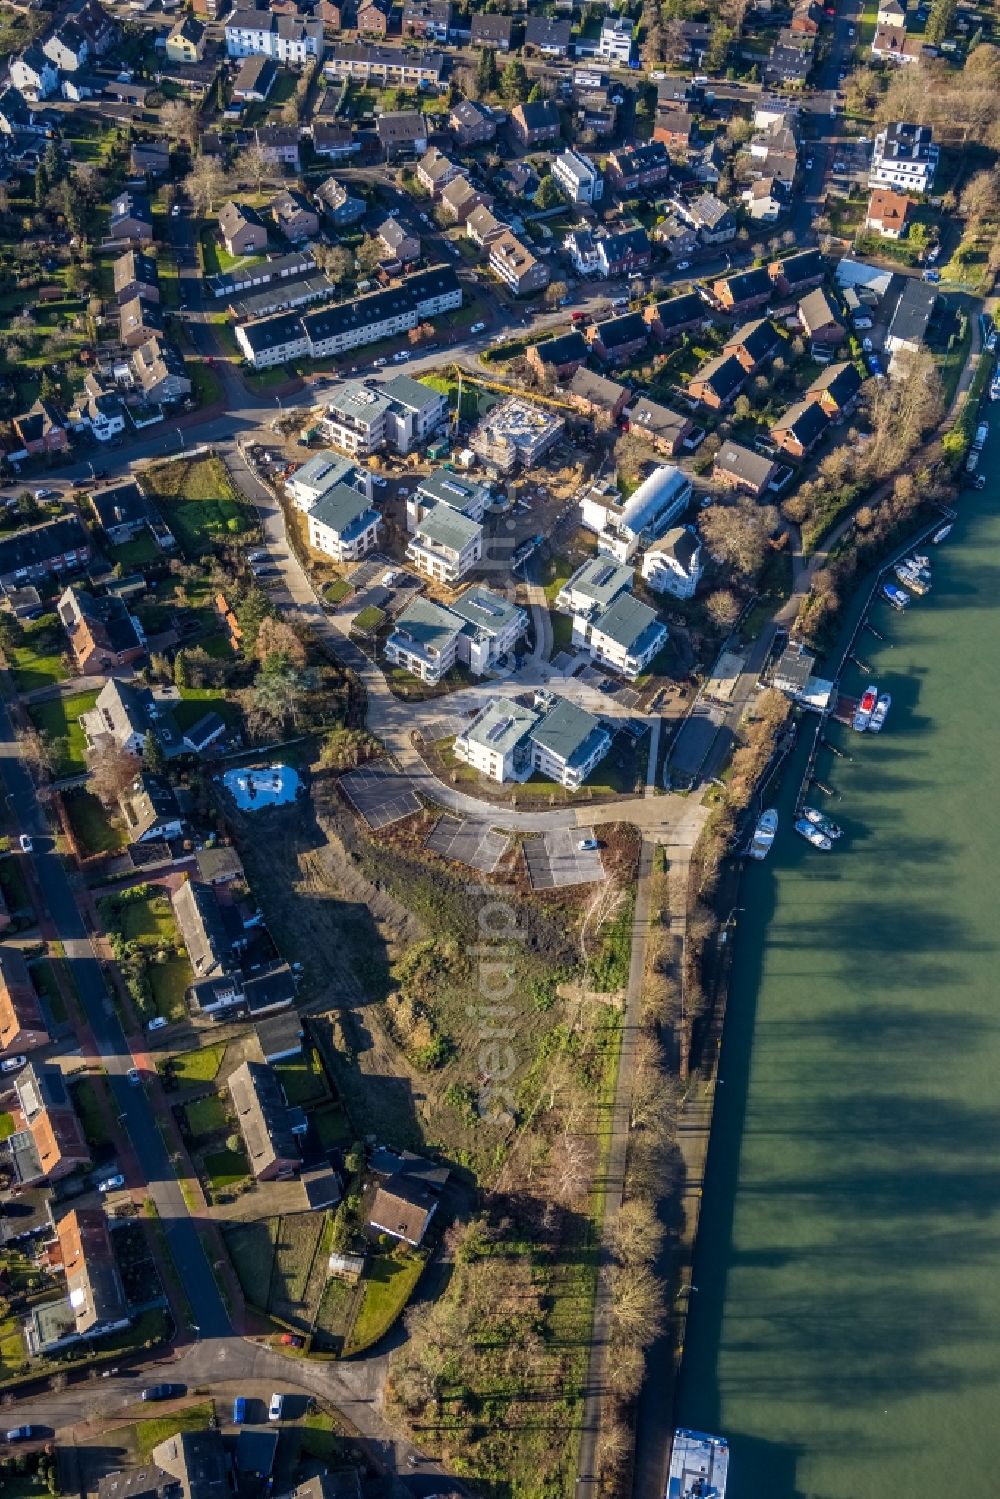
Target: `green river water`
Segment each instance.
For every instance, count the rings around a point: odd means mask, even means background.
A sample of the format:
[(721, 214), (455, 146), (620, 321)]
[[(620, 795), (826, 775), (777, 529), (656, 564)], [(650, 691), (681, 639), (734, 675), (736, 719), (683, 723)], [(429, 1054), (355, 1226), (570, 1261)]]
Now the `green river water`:
[[(885, 640), (863, 633), (857, 651), (894, 703), (882, 736), (855, 734), (834, 724), (829, 735), (851, 760), (822, 751), (818, 771), (837, 797), (809, 796), (846, 830), (831, 854), (814, 851), (792, 832), (790, 811), (806, 753), (800, 745), (776, 799), (783, 821), (769, 861), (748, 868), (741, 890), (733, 969), (676, 1421), (723, 1435), (731, 1441), (729, 1499), (985, 1499), (1000, 1494), (1000, 537), (1000, 438), (993, 435), (984, 456), (987, 490), (965, 494), (952, 536), (932, 553), (934, 592), (900, 615), (877, 603), (870, 616)], [(849, 665), (841, 682), (855, 693), (869, 676)]]

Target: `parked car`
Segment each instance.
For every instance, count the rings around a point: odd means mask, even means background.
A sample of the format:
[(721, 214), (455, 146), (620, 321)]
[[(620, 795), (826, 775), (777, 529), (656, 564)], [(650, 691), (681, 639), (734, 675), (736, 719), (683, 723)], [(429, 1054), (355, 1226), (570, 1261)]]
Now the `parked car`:
[(166, 1018), (162, 1016), (156, 1016), (151, 1019), (147, 1026), (147, 1031), (152, 1032), (157, 1031), (165, 1027), (168, 1023)]
[(50, 488), (39, 488), (34, 491), (34, 498), (36, 502), (41, 502), (45, 500), (58, 497), (58, 492)]
[(18, 1071), (26, 1065), (27, 1061), (27, 1056), (23, 1054), (19, 1054), (5, 1059), (0, 1063), (0, 1073), (8, 1074)]
[(397, 570), (393, 569), (388, 569), (382, 576), (381, 581), (382, 585), (389, 587), (396, 583), (399, 575)]
[(870, 337), (864, 337), (862, 341), (862, 347), (865, 353), (870, 353), (873, 351), (873, 343)]
[(387, 481), (383, 476), (376, 474), (372, 474), (372, 482), (375, 487), (382, 488), (387, 486)]
[(481, 321), (478, 321), (470, 327), (470, 332), (474, 334), (479, 333), (485, 330), (485, 323)]
[(304, 1346), (304, 1339), (302, 1336), (289, 1333), (282, 1333), (280, 1340), (281, 1345), (291, 1347), (300, 1348)]
[(23, 853), (30, 854), (33, 850), (33, 845), (31, 837), (26, 834), (21, 834), (19, 838), (19, 847)]
[(177, 1397), (185, 1393), (186, 1386), (182, 1384), (168, 1383), (164, 1383), (144, 1388), (140, 1395), (143, 1402), (155, 1402)]
[(933, 284), (938, 284), (941, 280), (941, 272), (934, 270), (924, 270), (922, 279), (926, 282)]
[(883, 373), (881, 362), (877, 354), (873, 353), (868, 356), (868, 365), (871, 373), (877, 377), (881, 377)]
[(383, 368), (387, 363), (386, 357), (379, 357), (374, 360), (373, 364), (375, 368)]
[(283, 1402), (284, 1398), (281, 1393), (277, 1392), (272, 1394), (268, 1410), (268, 1420), (275, 1422), (281, 1419), (283, 1411)]
[(685, 271), (690, 268), (691, 262), (685, 259), (679, 261), (676, 268), (680, 271)]
[(34, 1433), (34, 1428), (30, 1423), (6, 1430), (6, 1440), (11, 1443), (30, 1440)]
[(392, 357), (394, 362), (405, 362), (409, 360), (410, 356), (409, 351), (402, 350), (395, 353)]
[(577, 850), (581, 852), (588, 851), (595, 851), (599, 849), (599, 843), (596, 838), (590, 837), (579, 840), (577, 846)]
[(237, 1397), (234, 1399), (232, 1420), (234, 1425), (242, 1425), (246, 1417), (246, 1401), (245, 1397)]
[[(99, 1183), (98, 1188), (99, 1192), (104, 1193), (125, 1187), (125, 1177), (121, 1174), (116, 1174)], [(145, 1392), (143, 1398), (150, 1398)]]
[(128, 1070), (127, 1075), (128, 1082), (134, 1086), (140, 1086), (142, 1081), (140, 1072), (137, 1067), (133, 1067)]
[(814, 163), (813, 158), (807, 158), (805, 162), (805, 170), (812, 170)]

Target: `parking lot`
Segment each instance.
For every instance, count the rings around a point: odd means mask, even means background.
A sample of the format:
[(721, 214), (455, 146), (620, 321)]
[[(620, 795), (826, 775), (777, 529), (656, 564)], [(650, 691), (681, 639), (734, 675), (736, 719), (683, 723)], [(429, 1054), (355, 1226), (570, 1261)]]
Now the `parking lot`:
[(484, 873), (493, 873), (509, 845), (508, 837), (480, 823), (473, 823), (445, 815), (438, 821), (426, 841), (425, 846), (444, 857), (464, 863)]
[(341, 786), (358, 812), (362, 815), (372, 830), (378, 830), (420, 811), (420, 802), (410, 785), (408, 778), (398, 773), (385, 761), (376, 761), (341, 776)]
[(524, 845), (531, 884), (534, 889), (547, 889), (599, 881), (605, 877), (599, 849), (581, 850), (579, 844), (594, 837), (593, 828), (559, 829), (546, 833), (540, 838), (526, 839)]
[(420, 734), (425, 743), (432, 744), (440, 741), (457, 737), (469, 724), (476, 710), (462, 712), (444, 707), (431, 717), (428, 704), (428, 716), (422, 720)]
[[(350, 575), (350, 581), (357, 590), (351, 604), (355, 617), (367, 608), (376, 608), (393, 617), (399, 614), (422, 589), (423, 584), (416, 576), (384, 561), (371, 570), (364, 563)], [(389, 586), (381, 580), (390, 569), (396, 574), (396, 581)]]

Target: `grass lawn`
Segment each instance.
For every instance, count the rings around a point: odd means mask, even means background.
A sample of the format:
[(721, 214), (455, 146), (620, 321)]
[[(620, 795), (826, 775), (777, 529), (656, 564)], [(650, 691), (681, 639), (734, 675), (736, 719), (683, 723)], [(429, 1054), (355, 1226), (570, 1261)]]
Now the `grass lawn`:
[(346, 580), (337, 578), (325, 585), (323, 593), (328, 602), (335, 605), (343, 601), (352, 591), (351, 585)]
[(173, 1059), (173, 1072), (179, 1084), (188, 1085), (210, 1081), (215, 1078), (221, 1066), (225, 1051), (225, 1045), (219, 1044), (176, 1055)]
[(98, 1090), (105, 1086), (104, 1080), (96, 1077), (90, 1077), (72, 1081), (70, 1089), (77, 1114), (80, 1119), (88, 1144), (95, 1144), (105, 1139), (105, 1116)]
[(333, 1418), (320, 1412), (307, 1415), (303, 1425), (299, 1428), (300, 1436), (299, 1450), (301, 1454), (322, 1462), (329, 1462), (344, 1454), (345, 1448), (343, 1440), (337, 1432)]
[(0, 860), (0, 891), (3, 895), (8, 911), (12, 914), (30, 909), (31, 903), (26, 884), (17, 857), (9, 855)]
[(9, 652), (15, 681), (19, 692), (24, 694), (47, 687), (67, 679), (71, 675), (62, 659), (69, 646), (64, 633), (54, 617), (49, 616), (32, 624), (25, 624), (20, 643)]
[(145, 900), (128, 902), (121, 909), (120, 921), (123, 935), (127, 940), (136, 941), (147, 947), (176, 947), (180, 940), (170, 901), (165, 894), (156, 894)]
[(215, 1094), (186, 1104), (185, 1111), (188, 1125), (194, 1138), (200, 1139), (225, 1131), (227, 1125), (226, 1112), (221, 1099)]
[(192, 396), (198, 406), (209, 406), (218, 401), (221, 395), (220, 383), (212, 368), (202, 361), (189, 360), (186, 365), (192, 381)]
[(9, 1113), (0, 1113), (0, 1140), (6, 1139), (14, 1132), (15, 1126), (13, 1116)]
[(278, 1063), (275, 1067), (289, 1104), (294, 1106), (307, 1104), (328, 1096), (329, 1090), (325, 1075), (315, 1052), (310, 1051), (300, 1056)]
[(345, 1143), (351, 1138), (345, 1113), (340, 1105), (331, 1103), (319, 1107), (310, 1115), (316, 1127), (323, 1148), (328, 1149)]
[(151, 959), (149, 967), (149, 976), (156, 1014), (175, 1021), (185, 1018), (187, 1014), (186, 991), (192, 979), (190, 966), (186, 958), (172, 954), (163, 964)]
[(386, 617), (384, 611), (375, 606), (371, 605), (361, 610), (352, 622), (351, 629), (363, 634), (372, 634), (381, 626)]
[(213, 456), (176, 459), (148, 470), (145, 477), (147, 486), (164, 509), (166, 520), (187, 556), (198, 556), (211, 549), (216, 542), (236, 537), (256, 528), (256, 516), (249, 504), (239, 495), (222, 460)]
[(553, 639), (553, 655), (563, 650), (568, 650), (572, 648), (572, 635), (573, 621), (572, 616), (560, 612), (550, 611), (550, 616)]
[(68, 1018), (66, 1004), (58, 985), (54, 969), (50, 960), (42, 959), (31, 965), (30, 972), (35, 989), (47, 1004), (53, 1019), (58, 1024), (65, 1024)]
[(156, 562), (164, 555), (150, 531), (145, 531), (130, 541), (108, 548), (109, 559), (112, 565), (120, 564), (126, 571)]
[(238, 1151), (225, 1149), (204, 1154), (202, 1158), (205, 1171), (214, 1192), (222, 1191), (247, 1178), (250, 1174), (248, 1160), (242, 1149)]
[(363, 1299), (353, 1327), (345, 1345), (345, 1353), (357, 1352), (371, 1346), (391, 1327), (408, 1302), (426, 1261), (420, 1254), (408, 1254), (399, 1258), (388, 1254), (380, 1254), (371, 1259), (366, 1268)]
[(17, 1317), (9, 1317), (0, 1322), (0, 1368), (7, 1377), (15, 1373), (20, 1365), (26, 1361), (27, 1355), (20, 1323)]
[(125, 847), (127, 841), (122, 825), (113, 822), (98, 798), (83, 787), (69, 789), (63, 796), (64, 805), (80, 852), (84, 858), (105, 853), (115, 852)]
[(209, 712), (217, 712), (230, 728), (240, 725), (241, 713), (238, 704), (227, 699), (222, 693), (212, 688), (181, 688), (181, 701), (172, 705), (172, 715), (182, 733), (188, 730)]
[(56, 698), (35, 704), (29, 708), (30, 721), (56, 745), (54, 772), (57, 777), (79, 774), (86, 769), (86, 739), (78, 718), (93, 708), (99, 694), (95, 691)]
[(134, 1426), (139, 1455), (143, 1462), (148, 1461), (154, 1448), (177, 1432), (203, 1430), (214, 1415), (214, 1404), (208, 1400), (168, 1416), (137, 1421)]
[(223, 1226), (223, 1233), (227, 1248), (241, 1286), (248, 1301), (255, 1306), (265, 1310), (275, 1253), (275, 1239), (280, 1220), (272, 1217), (261, 1221)]

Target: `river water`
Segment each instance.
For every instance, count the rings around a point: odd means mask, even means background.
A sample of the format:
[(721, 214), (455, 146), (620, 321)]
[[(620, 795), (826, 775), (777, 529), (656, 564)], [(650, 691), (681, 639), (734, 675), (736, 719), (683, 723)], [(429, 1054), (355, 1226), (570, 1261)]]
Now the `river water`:
[[(871, 616), (885, 643), (864, 632), (857, 651), (894, 702), (884, 733), (860, 736), (833, 725), (830, 736), (850, 760), (822, 751), (818, 774), (837, 796), (811, 795), (846, 831), (832, 853), (815, 852), (792, 832), (790, 812), (806, 749), (800, 746), (777, 800), (783, 822), (770, 860), (746, 870), (736, 928), (734, 963), (676, 1421), (728, 1436), (732, 1446), (729, 1499), (983, 1499), (1000, 1493), (1000, 590), (1000, 437), (992, 436), (983, 458), (987, 490), (965, 494), (952, 536), (933, 553), (934, 592), (901, 615), (878, 603)], [(849, 666), (844, 690), (863, 688), (862, 673)]]

